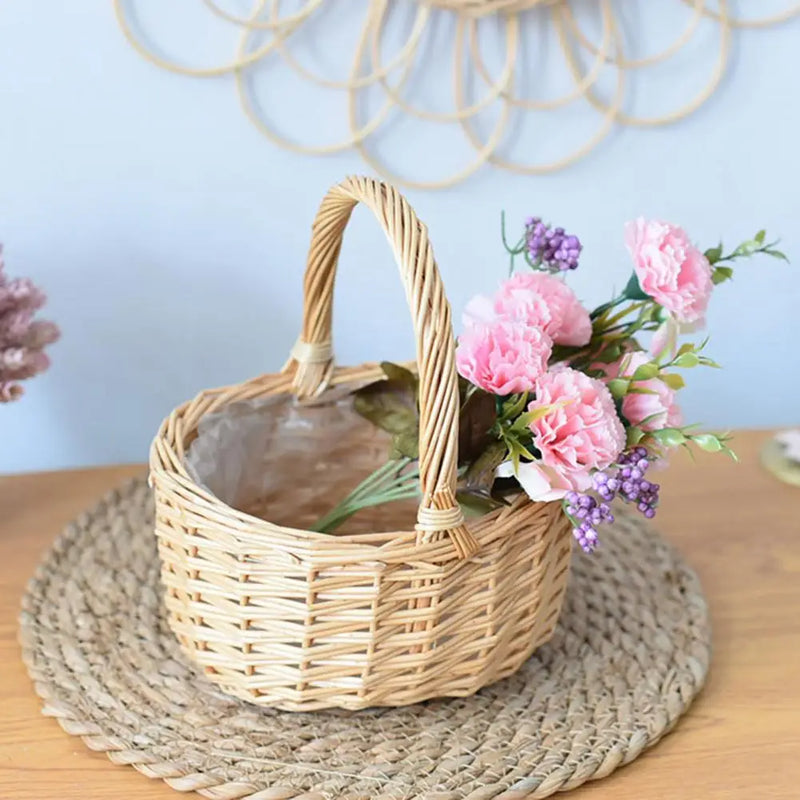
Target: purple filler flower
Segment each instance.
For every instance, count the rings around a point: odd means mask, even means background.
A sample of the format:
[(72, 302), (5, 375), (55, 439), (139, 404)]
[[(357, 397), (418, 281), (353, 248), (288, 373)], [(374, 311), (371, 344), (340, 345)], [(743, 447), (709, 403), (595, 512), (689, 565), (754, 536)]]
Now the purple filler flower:
[(642, 447), (636, 447), (620, 455), (616, 465), (593, 475), (593, 490), (603, 502), (599, 502), (592, 493), (568, 492), (564, 499), (564, 509), (574, 526), (573, 535), (584, 551), (592, 552), (598, 544), (597, 526), (615, 522), (609, 503), (618, 497), (627, 503), (633, 503), (646, 518), (654, 518), (659, 500), (659, 485), (646, 480), (645, 475), (650, 466), (647, 450)]
[(608, 524), (614, 522), (614, 517), (609, 505), (604, 502), (598, 503), (595, 497), (586, 493), (581, 494), (571, 491), (565, 497), (565, 510), (574, 524), (573, 535), (585, 552), (592, 552), (596, 546), (598, 541), (597, 527), (602, 524)]
[(577, 269), (582, 246), (577, 236), (566, 234), (563, 228), (554, 228), (543, 223), (537, 216), (526, 220), (525, 237), (526, 247), (529, 260), (532, 264), (554, 271), (567, 271)]
[(622, 454), (618, 459), (619, 469), (617, 477), (619, 495), (625, 502), (634, 503), (642, 514), (649, 519), (655, 516), (659, 498), (660, 485), (650, 482), (644, 476), (650, 466), (647, 450), (642, 447), (636, 447)]

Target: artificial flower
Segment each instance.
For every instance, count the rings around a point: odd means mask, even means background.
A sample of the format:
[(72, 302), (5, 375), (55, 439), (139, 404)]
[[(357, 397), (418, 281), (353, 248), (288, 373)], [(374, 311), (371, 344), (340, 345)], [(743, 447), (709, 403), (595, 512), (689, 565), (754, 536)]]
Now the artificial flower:
[[(676, 392), (657, 376), (649, 379), (635, 381), (632, 388), (640, 390), (627, 393), (622, 399), (621, 409), (626, 421), (646, 432), (656, 431), (669, 427), (679, 427), (682, 423), (682, 415), (676, 399)], [(637, 369), (650, 361), (650, 357), (643, 351), (633, 351), (623, 355), (617, 362), (606, 366), (605, 370), (608, 380), (619, 377), (632, 378)]]
[(53, 323), (34, 319), (35, 314), (45, 301), (45, 295), (27, 278), (10, 279), (5, 275), (1, 247), (0, 250), (0, 403), (16, 400), (24, 393), (20, 382), (42, 372), (48, 368), (50, 361), (42, 349), (57, 340), (59, 333), (58, 329)]
[(574, 293), (562, 280), (546, 273), (530, 272), (516, 274), (502, 283), (498, 290), (492, 298), (480, 295), (472, 299), (465, 309), (463, 322), (467, 326), (480, 322), (487, 323), (499, 317), (504, 317), (544, 331), (555, 344), (578, 346), (586, 345), (591, 338), (592, 328), (589, 313), (582, 305)]
[(563, 228), (546, 225), (538, 216), (527, 219), (524, 240), (528, 260), (532, 265), (541, 266), (551, 270), (563, 272), (576, 269), (579, 264), (579, 257), (582, 250), (582, 245), (578, 237), (566, 233)]
[(694, 322), (679, 322), (673, 315), (668, 314), (666, 320), (654, 331), (649, 350), (656, 359), (670, 358), (674, 357), (678, 349), (678, 338), (682, 335), (696, 332), (705, 327), (705, 318), (700, 318)]
[(516, 466), (509, 460), (500, 464), (495, 471), (495, 477), (502, 478), (516, 478), (522, 488), (531, 499), (538, 502), (546, 502), (563, 499), (573, 487), (571, 482), (560, 473), (536, 461), (528, 462), (519, 462)]
[[(617, 499), (635, 506), (646, 518), (654, 517), (659, 501), (659, 485), (648, 478), (672, 447), (693, 445), (705, 451), (731, 453), (727, 437), (683, 425), (675, 394), (684, 378), (671, 370), (716, 364), (702, 352), (705, 345), (688, 342), (678, 348), (678, 337), (702, 327), (712, 287), (733, 277), (733, 261), (761, 254), (786, 260), (763, 230), (724, 255), (722, 243), (701, 254), (681, 228), (661, 222), (639, 219), (626, 225), (624, 237), (634, 263), (634, 275), (625, 288), (589, 313), (560, 277), (577, 267), (582, 247), (579, 239), (532, 216), (515, 244), (509, 244), (503, 227), (503, 243), (511, 261), (511, 275), (492, 296), (476, 295), (464, 310), (464, 329), (456, 347), (456, 365), (463, 380), (459, 380), (459, 491), (463, 502), (473, 509), (494, 509), (508, 486), (495, 486), (495, 480), (513, 478), (533, 501), (561, 501), (577, 542), (587, 552), (598, 546), (597, 527), (615, 520), (610, 503)], [(522, 257), (529, 269), (513, 275), (516, 258)], [(391, 395), (397, 392), (397, 381), (388, 380), (384, 390)], [(403, 375), (403, 369), (394, 365), (387, 377)], [(649, 355), (642, 347), (643, 337), (651, 336)], [(416, 441), (417, 426), (410, 420), (412, 438)], [(403, 385), (417, 387), (413, 374)], [(344, 515), (351, 513), (351, 504), (345, 500)], [(403, 452), (395, 442), (392, 453)]]
[(529, 325), (541, 327), (556, 344), (579, 346), (587, 344), (591, 337), (592, 327), (589, 314), (570, 287), (557, 277), (541, 272), (517, 273), (502, 283), (494, 298), (494, 311), (499, 315), (522, 321)]
[(459, 338), (456, 353), (456, 362), (459, 373), (468, 380), (488, 392), (500, 396), (531, 391), (534, 387), (538, 378), (546, 371), (552, 348), (552, 340), (541, 330), (503, 317), (499, 317), (489, 322), (478, 322), (468, 326)]
[(711, 266), (703, 253), (693, 245), (682, 228), (664, 222), (639, 219), (625, 224), (625, 241), (634, 263), (634, 270), (642, 290), (665, 309), (673, 314), (678, 322), (696, 322), (704, 316), (713, 287)]
[(551, 370), (540, 377), (535, 386), (535, 399), (528, 407), (529, 412), (545, 406), (553, 406), (549, 411), (531, 422), (530, 427), (533, 434), (533, 445), (540, 454), (546, 476), (556, 474), (559, 482), (550, 484), (554, 489), (566, 486), (571, 489), (583, 490), (591, 486), (591, 471), (604, 469), (612, 464), (622, 451), (626, 442), (625, 430), (618, 416), (612, 396), (603, 382), (572, 368), (563, 367)]

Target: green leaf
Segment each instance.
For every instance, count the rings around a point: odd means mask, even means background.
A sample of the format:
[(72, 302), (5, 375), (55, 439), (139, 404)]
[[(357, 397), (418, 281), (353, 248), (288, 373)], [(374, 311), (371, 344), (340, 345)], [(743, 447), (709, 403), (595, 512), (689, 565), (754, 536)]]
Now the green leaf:
[(509, 450), (509, 454), (514, 467), (515, 472), (518, 470), (521, 458), (525, 458), (528, 460), (533, 460), (536, 458), (519, 439), (509, 438), (505, 440)]
[(645, 435), (645, 432), (639, 427), (633, 426), (627, 429), (627, 445), (630, 447), (637, 445)]
[(456, 495), (456, 499), (464, 513), (465, 517), (470, 518), (480, 517), (505, 505), (502, 501), (497, 500), (487, 494), (471, 492), (464, 490), (457, 490)]
[(725, 446), (722, 451), (730, 457), (734, 462), (738, 463), (741, 461), (735, 451), (730, 448)]
[(496, 438), (490, 433), (496, 419), (496, 410), (495, 397), (481, 390), (477, 389), (469, 395), (460, 411), (459, 422), (458, 464), (470, 463), (475, 460)]
[(354, 399), (354, 407), (357, 412), (377, 426), (392, 434), (402, 433), (417, 426), (417, 416), (416, 409), (409, 406), (399, 397), (390, 391), (378, 391), (368, 394), (361, 389)]
[(646, 323), (655, 320), (663, 321), (662, 316), (665, 312), (662, 306), (651, 304), (653, 305), (648, 305), (639, 312), (639, 322)]
[(667, 428), (657, 431), (651, 433), (652, 437), (660, 444), (667, 447), (674, 447), (685, 443), (687, 438), (680, 429), (674, 428)]
[(636, 369), (632, 377), (632, 381), (645, 381), (657, 377), (659, 373), (659, 365), (653, 362), (649, 362), (642, 365)]
[(664, 412), (657, 412), (647, 416), (639, 423), (640, 426), (648, 424), (653, 421), (660, 417)]
[(714, 269), (712, 275), (712, 282), (716, 285), (720, 284), (727, 280), (732, 279), (734, 271), (732, 267), (726, 266), (719, 266)]
[(519, 416), (509, 426), (507, 431), (517, 433), (517, 434), (526, 432), (528, 430), (531, 423), (542, 416), (544, 415), (538, 412), (538, 408), (536, 411), (524, 412)]
[(691, 441), (703, 450), (707, 452), (720, 452), (724, 449), (724, 445), (716, 435), (709, 433), (704, 434), (699, 434), (691, 436)]
[(575, 354), (583, 350), (583, 348), (573, 346), (559, 345), (557, 344), (553, 346), (551, 357), (548, 363), (553, 364), (565, 361), (569, 361)]
[(766, 231), (762, 229), (762, 230), (758, 231), (754, 238), (754, 241), (758, 242), (759, 244), (763, 244), (766, 235)]
[(695, 352), (687, 351), (677, 356), (672, 363), (676, 366), (684, 368), (690, 368), (698, 366), (701, 363), (700, 358)]
[(658, 391), (656, 390), (637, 385), (633, 385), (628, 389), (628, 394), (651, 395), (657, 395)]
[(406, 457), (416, 459), (418, 455), (419, 421), (417, 403), (417, 378), (408, 369), (386, 362), (380, 366), (388, 376), (386, 380), (378, 381), (358, 390), (354, 394), (354, 410), (378, 427), (393, 435), (390, 458)]
[(629, 299), (634, 300), (645, 300), (650, 299), (650, 296), (643, 291), (639, 282), (638, 278), (634, 272), (630, 278), (622, 294)]
[(754, 254), (760, 248), (760, 243), (754, 240), (749, 240), (741, 243), (737, 248), (735, 252), (737, 255), (750, 256)]
[(789, 261), (788, 257), (782, 252), (772, 247), (766, 248), (761, 251), (762, 252), (769, 255), (783, 260), (788, 263)]
[(407, 387), (416, 393), (418, 384), (418, 377), (410, 370), (400, 365), (388, 361), (384, 361), (379, 364), (381, 369), (387, 377), (389, 382), (396, 382), (399, 386), (403, 386)]
[(608, 364), (612, 363), (619, 359), (622, 353), (622, 349), (619, 344), (613, 344), (603, 349), (601, 353), (597, 355), (596, 360), (601, 363)]
[(471, 491), (483, 490), (488, 494), (494, 481), (494, 473), (497, 466), (507, 459), (509, 454), (507, 445), (503, 442), (495, 441), (470, 465), (463, 479), (463, 485), (466, 490)]
[(610, 309), (614, 307), (616, 301), (610, 301), (605, 303), (604, 303), (594, 309), (590, 314), (590, 319), (594, 321), (599, 319), (603, 317)]
[(723, 249), (723, 245), (721, 242), (717, 247), (706, 250), (704, 255), (712, 266), (713, 265), (721, 258)]
[(532, 423), (552, 412), (556, 408), (570, 402), (570, 399), (566, 401), (548, 405), (542, 405), (521, 414), (513, 424), (510, 430), (517, 431), (522, 431), (528, 429)]
[(403, 457), (410, 458), (415, 460), (419, 458), (419, 432), (416, 423), (414, 428), (394, 434), (392, 438), (391, 447), (389, 456), (390, 460), (395, 460)]
[(626, 379), (618, 378), (608, 381), (607, 386), (612, 395), (613, 398), (618, 399), (624, 397), (628, 392), (630, 385), (630, 381)]
[(661, 380), (670, 388), (674, 390), (680, 390), (685, 386), (685, 382), (682, 376), (674, 373), (670, 374), (666, 374), (662, 373), (660, 376)]
[(695, 345), (689, 342), (685, 342), (678, 350), (677, 355), (680, 356), (686, 353), (695, 352)]
[(528, 401), (528, 393), (524, 392), (517, 395), (513, 395), (503, 404), (501, 416), (501, 420), (506, 421), (514, 419), (523, 411)]

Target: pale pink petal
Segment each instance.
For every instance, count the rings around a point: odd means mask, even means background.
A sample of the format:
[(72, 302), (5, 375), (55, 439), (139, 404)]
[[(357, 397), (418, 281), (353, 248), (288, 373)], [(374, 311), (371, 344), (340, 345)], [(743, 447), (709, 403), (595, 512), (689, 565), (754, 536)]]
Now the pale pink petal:
[(536, 462), (521, 462), (516, 471), (511, 461), (505, 461), (496, 468), (495, 476), (501, 478), (515, 477), (525, 492), (533, 501), (542, 502), (548, 502), (562, 499), (571, 488), (562, 478), (555, 473), (548, 471)]
[(650, 347), (651, 353), (656, 359), (669, 358), (673, 358), (677, 350), (678, 324), (671, 314), (664, 323), (654, 332)]
[(503, 283), (494, 298), (494, 310), (497, 314), (522, 321), (529, 325), (540, 328), (558, 344), (581, 346), (590, 341), (592, 328), (589, 313), (582, 305), (572, 290), (560, 278), (541, 272), (526, 272), (516, 274)]
[(475, 295), (468, 303), (464, 310), (462, 318), (462, 324), (467, 327), (476, 323), (483, 323), (487, 324), (493, 321), (496, 315), (493, 308), (493, 303), (492, 299), (484, 295)]
[(559, 488), (566, 486), (570, 489), (585, 490), (590, 486), (592, 470), (604, 469), (614, 462), (626, 445), (625, 431), (618, 416), (612, 396), (603, 382), (571, 368), (552, 369), (540, 377), (536, 384), (536, 400), (529, 405), (529, 411), (548, 407), (549, 411), (530, 424), (535, 448), (541, 453), (540, 469), (545, 470), (545, 476), (557, 476)]
[(659, 304), (673, 314), (679, 322), (695, 322), (704, 316), (713, 288), (712, 269), (704, 254), (693, 245), (684, 230), (677, 226), (658, 221), (648, 221), (641, 218), (626, 224), (624, 230), (625, 243), (631, 255), (641, 288)]
[(539, 376), (546, 371), (552, 348), (552, 340), (539, 329), (530, 327), (517, 321), (504, 318), (498, 318), (487, 324), (477, 322), (467, 327), (459, 338), (456, 350), (456, 363), (459, 374), (477, 386), (493, 394), (503, 396), (532, 390)]

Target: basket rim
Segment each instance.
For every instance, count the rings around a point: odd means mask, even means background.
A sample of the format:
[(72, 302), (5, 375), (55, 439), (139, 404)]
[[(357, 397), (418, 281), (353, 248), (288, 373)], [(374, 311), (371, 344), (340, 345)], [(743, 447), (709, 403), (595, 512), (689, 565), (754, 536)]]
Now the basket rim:
[[(185, 467), (183, 440), (195, 432), (200, 421), (205, 416), (238, 401), (281, 394), (292, 395), (290, 372), (263, 374), (240, 383), (201, 391), (198, 395), (178, 406), (163, 420), (151, 444), (149, 463), (151, 488), (161, 483), (178, 495), (192, 495), (186, 499), (261, 531), (252, 533), (241, 530), (232, 531), (241, 542), (257, 538), (262, 545), (264, 533), (288, 536), (296, 544), (299, 540), (307, 543), (316, 553), (335, 547), (341, 555), (342, 547), (351, 547), (362, 555), (367, 550), (372, 551), (378, 561), (386, 551), (415, 542), (419, 534), (415, 529), (342, 534), (320, 532), (276, 523), (251, 514), (226, 503), (192, 478)], [(499, 518), (531, 505), (548, 506), (553, 503), (534, 503), (522, 492), (508, 505), (468, 519), (466, 525), (482, 547), (494, 538), (490, 530)], [(377, 362), (366, 362), (356, 367), (334, 367), (330, 388), (367, 379), (386, 377)], [(454, 555), (453, 545), (445, 538), (425, 544), (424, 559)], [(191, 411), (189, 427), (184, 431), (180, 419)]]

